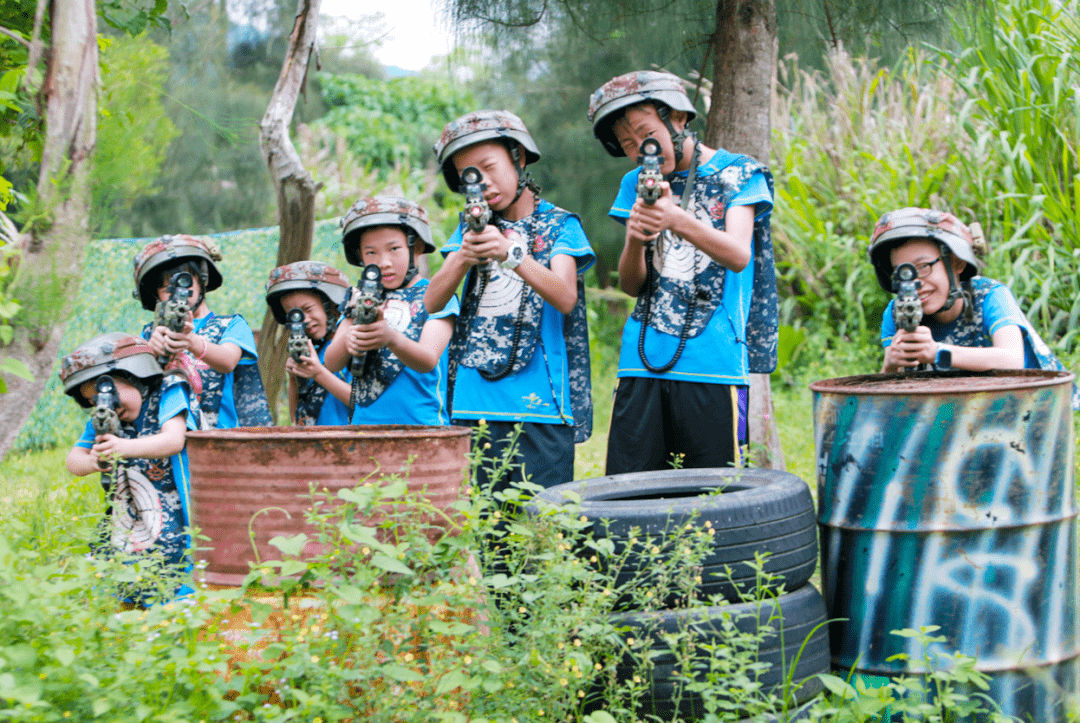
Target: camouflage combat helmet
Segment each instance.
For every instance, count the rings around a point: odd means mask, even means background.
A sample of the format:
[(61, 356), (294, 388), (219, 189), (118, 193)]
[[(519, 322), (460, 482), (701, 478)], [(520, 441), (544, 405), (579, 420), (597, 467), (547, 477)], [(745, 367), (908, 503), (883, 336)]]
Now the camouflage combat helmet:
[(647, 101), (659, 102), (658, 111), (672, 137), (677, 158), (681, 158), (682, 148), (679, 136), (685, 137), (684, 132), (676, 134), (669, 120), (670, 110), (679, 110), (687, 113), (687, 123), (696, 117), (696, 111), (679, 78), (673, 74), (659, 71), (635, 71), (611, 79), (591, 95), (587, 117), (592, 124), (595, 137), (601, 142), (610, 155), (620, 157), (626, 156), (613, 132), (614, 122), (627, 107)]
[(279, 325), (286, 323), (285, 311), (281, 300), (284, 295), (298, 291), (319, 291), (336, 307), (341, 304), (350, 285), (348, 278), (337, 269), (325, 263), (307, 260), (278, 267), (271, 271), (266, 286), (266, 301)]
[[(505, 110), (482, 110), (469, 113), (453, 121), (445, 126), (441, 136), (433, 148), (447, 184), (452, 191), (459, 192), (460, 179), (452, 161), (453, 155), (460, 150), (483, 141), (507, 139), (515, 141), (524, 149), (526, 165), (534, 163), (540, 159), (540, 153), (536, 144), (522, 120), (515, 114)], [(509, 149), (520, 175), (517, 147), (512, 144)]]
[(220, 251), (214, 242), (208, 238), (185, 235), (165, 235), (148, 243), (134, 258), (134, 273), (135, 289), (132, 296), (140, 301), (144, 309), (153, 311), (158, 300), (156, 287), (157, 279), (153, 272), (166, 266), (174, 266), (185, 261), (193, 261), (199, 269), (199, 275), (203, 294), (220, 287), (222, 283), (222, 275), (216, 263), (222, 259)]
[(341, 221), (343, 232), (342, 239), (346, 260), (354, 266), (364, 266), (359, 252), (360, 236), (364, 229), (382, 226), (403, 226), (410, 239), (410, 249), (413, 250), (413, 239), (417, 237), (423, 241), (423, 249), (418, 253), (430, 253), (435, 251), (427, 212), (422, 207), (403, 197), (395, 196), (375, 196), (368, 198), (359, 199), (349, 210)]
[[(923, 238), (937, 242), (946, 256), (950, 253), (964, 261), (966, 265), (959, 275), (959, 281), (965, 281), (978, 274), (982, 265), (976, 254), (984, 251), (985, 244), (979, 224), (966, 225), (951, 213), (913, 207), (908, 207), (884, 214), (877, 223), (871, 236), (868, 254), (882, 288), (891, 294), (893, 266), (890, 259), (890, 253), (892, 249), (913, 238)], [(952, 281), (952, 264), (947, 262), (946, 267)]]
[(163, 376), (163, 371), (148, 343), (143, 339), (121, 332), (110, 332), (96, 337), (80, 345), (62, 360), (60, 376), (65, 392), (83, 407), (88, 408), (91, 404), (78, 392), (81, 385), (102, 375), (120, 372), (134, 379), (149, 381)]

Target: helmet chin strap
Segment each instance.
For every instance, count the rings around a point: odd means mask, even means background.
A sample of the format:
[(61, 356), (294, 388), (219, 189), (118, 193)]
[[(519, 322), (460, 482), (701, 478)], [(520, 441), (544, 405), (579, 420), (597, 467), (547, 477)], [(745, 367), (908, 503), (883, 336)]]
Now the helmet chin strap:
[(691, 135), (685, 123), (681, 131), (676, 132), (670, 119), (671, 113), (671, 109), (666, 105), (656, 104), (655, 107), (658, 115), (664, 124), (668, 131), (673, 145), (674, 152), (675, 168), (681, 163), (684, 157), (683, 147), (686, 140)]
[(516, 170), (518, 179), (515, 197), (506, 208), (512, 207), (521, 197), (525, 189), (529, 188), (536, 197), (540, 195), (541, 189), (521, 162), (520, 146), (515, 142), (511, 141), (507, 143), (509, 152), (512, 160), (512, 164)]
[[(941, 308), (929, 316), (935, 316), (941, 312), (950, 310), (953, 306), (958, 298), (962, 297), (962, 291), (953, 268), (951, 252), (947, 246), (939, 243), (942, 261), (945, 267), (949, 284), (949, 292), (947, 297)], [(968, 311), (970, 314), (970, 307)]]

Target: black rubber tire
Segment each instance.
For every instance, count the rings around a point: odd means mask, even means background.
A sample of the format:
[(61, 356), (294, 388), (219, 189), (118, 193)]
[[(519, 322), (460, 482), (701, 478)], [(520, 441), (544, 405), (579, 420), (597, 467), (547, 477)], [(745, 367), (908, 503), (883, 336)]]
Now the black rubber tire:
[[(776, 632), (766, 634), (758, 647), (757, 660), (772, 665), (757, 678), (764, 690), (780, 694), (790, 665), (795, 665), (791, 678), (792, 705), (801, 705), (821, 692), (823, 685), (817, 675), (830, 672), (831, 659), (824, 601), (814, 586), (807, 586), (759, 604), (752, 602), (716, 607), (663, 611), (652, 613), (620, 613), (612, 616), (612, 622), (624, 628), (621, 637), (650, 638), (649, 655), (653, 662), (648, 693), (643, 697), (641, 713), (649, 713), (669, 720), (677, 710), (680, 716), (692, 720), (705, 714), (701, 693), (685, 692), (676, 705), (677, 694), (684, 684), (678, 678), (675, 654), (663, 639), (663, 635), (693, 628), (697, 637), (696, 659), (708, 666), (709, 653), (703, 646), (723, 643), (730, 638), (721, 625), (724, 616), (729, 615), (740, 633), (753, 633), (775, 616), (771, 623)], [(617, 679), (624, 682), (640, 671), (630, 655), (617, 662)], [(706, 671), (702, 670), (694, 676), (699, 680), (706, 680)]]
[[(580, 497), (579, 514), (590, 520), (594, 537), (608, 537), (614, 544), (616, 556), (621, 556), (629, 544), (632, 529), (639, 528), (639, 534), (655, 539), (695, 518), (699, 528), (710, 522), (714, 530), (712, 550), (703, 561), (702, 580), (698, 593), (704, 598), (715, 594), (736, 603), (755, 587), (756, 572), (746, 564), (755, 560), (755, 553), (769, 552), (763, 571), (778, 577), (771, 588), (783, 582), (788, 591), (805, 585), (816, 568), (818, 554), (816, 517), (809, 486), (797, 476), (782, 471), (758, 469), (690, 469), (627, 474), (588, 479), (557, 485), (538, 494), (537, 499), (556, 505), (574, 503), (574, 496)], [(645, 565), (635, 565), (633, 552), (615, 578), (619, 587), (633, 584), (649, 571)], [(527, 507), (531, 514), (540, 514), (543, 504), (535, 501)], [(722, 488), (723, 494), (702, 497)], [(674, 607), (678, 599), (667, 600), (668, 607)]]

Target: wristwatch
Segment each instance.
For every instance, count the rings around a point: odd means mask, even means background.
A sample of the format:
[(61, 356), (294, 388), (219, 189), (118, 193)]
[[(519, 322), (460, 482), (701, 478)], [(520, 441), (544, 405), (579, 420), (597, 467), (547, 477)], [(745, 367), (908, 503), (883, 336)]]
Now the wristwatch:
[(500, 262), (500, 268), (508, 271), (513, 270), (522, 262), (525, 257), (525, 250), (523, 246), (513, 242), (508, 249), (506, 259)]
[(951, 369), (952, 365), (952, 356), (951, 349), (945, 345), (939, 344), (937, 348), (934, 367), (939, 371), (947, 371)]

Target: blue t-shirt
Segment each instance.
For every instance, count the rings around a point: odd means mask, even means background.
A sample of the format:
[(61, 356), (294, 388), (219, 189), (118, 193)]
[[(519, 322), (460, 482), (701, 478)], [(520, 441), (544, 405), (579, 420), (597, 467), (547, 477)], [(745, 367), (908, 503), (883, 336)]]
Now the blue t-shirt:
[[(425, 373), (418, 372), (405, 365), (390, 385), (368, 406), (356, 405), (351, 422), (358, 425), (379, 425), (398, 424), (442, 426), (450, 424), (446, 404), (447, 387), (448, 349), (444, 349), (436, 366), (432, 371)], [(392, 298), (385, 303), (384, 318), (399, 331), (404, 331), (423, 310), (421, 300), (418, 305), (396, 304)], [(451, 319), (459, 314), (459, 304), (455, 295), (440, 312), (430, 314), (426, 319)], [(419, 289), (428, 285), (428, 279), (420, 279), (413, 287)]]
[[(349, 414), (348, 407), (330, 392), (326, 391), (325, 398), (315, 422), (316, 426), (332, 426), (349, 424)], [(347, 363), (335, 376), (351, 385), (352, 377)], [(325, 367), (325, 354), (331, 344), (325, 343), (318, 353), (319, 360)]]
[[(241, 316), (237, 315), (231, 321), (217, 344), (234, 343), (243, 351), (237, 366), (255, 364), (257, 360), (257, 348), (251, 328)], [(221, 429), (236, 428), (238, 421), (234, 393), (234, 372), (225, 375), (216, 427)], [(194, 332), (198, 334), (215, 314), (211, 313), (199, 319), (194, 319)], [(202, 359), (195, 362), (200, 369), (204, 366), (209, 366)]]
[[(564, 315), (544, 300), (539, 325), (539, 342), (527, 365), (516, 373), (495, 381), (486, 380), (477, 369), (462, 365), (457, 368), (452, 409), (454, 420), (486, 420), (574, 425), (574, 414), (571, 402), (566, 340), (564, 336)], [(595, 256), (582, 227), (576, 217), (569, 217), (552, 243), (551, 256), (563, 254), (574, 258), (579, 276), (595, 263)], [(515, 293), (502, 301), (507, 308), (516, 309), (525, 286), (516, 272), (503, 270), (497, 266), (492, 267), (489, 288), (509, 288)], [(462, 238), (460, 226), (441, 249), (443, 256), (460, 249)], [(554, 207), (544, 200), (538, 208), (538, 212), (550, 212)], [(506, 274), (510, 283), (501, 283), (499, 276)]]
[[(745, 385), (749, 383), (745, 330), (753, 291), (754, 263), (752, 258), (741, 272), (724, 269), (722, 300), (704, 328), (696, 335), (688, 338), (682, 354), (672, 369), (662, 373), (650, 372), (642, 363), (638, 346), (642, 322), (632, 316), (628, 318), (623, 331), (618, 370), (618, 377), (642, 377), (717, 384)], [(695, 204), (690, 210), (700, 219), (722, 229), (726, 210), (734, 206), (754, 206), (755, 219), (772, 209), (772, 198), (764, 173), (756, 171), (725, 205), (722, 199), (723, 185), (709, 180), (722, 181), (725, 170), (738, 156), (721, 149), (698, 168)], [(663, 366), (674, 356), (679, 344), (679, 335), (648, 328), (645, 337), (645, 354), (652, 366)], [(624, 225), (637, 196), (636, 187), (640, 166), (624, 176), (609, 215)], [(698, 251), (696, 273), (716, 263)], [(685, 185), (688, 172), (682, 171), (674, 174), (672, 186)], [(705, 203), (696, 202), (703, 192)]]
[[(992, 336), (998, 330), (1007, 326), (1017, 326), (1023, 330), (1028, 326), (1026, 318), (1010, 290), (1001, 283), (987, 279), (983, 283), (989, 282), (981, 307), (981, 326), (977, 329), (966, 329), (970, 324), (963, 313), (949, 324), (939, 324), (925, 317), (921, 323), (929, 329), (935, 341), (956, 344), (960, 346), (974, 346), (985, 347), (992, 346)], [(895, 299), (889, 302), (882, 319), (881, 340), (883, 347), (890, 347), (896, 328), (893, 312)], [(1023, 333), (1025, 362), (1025, 369), (1040, 369), (1040, 364), (1028, 336)], [(956, 337), (962, 333), (967, 339), (961, 340)]]

